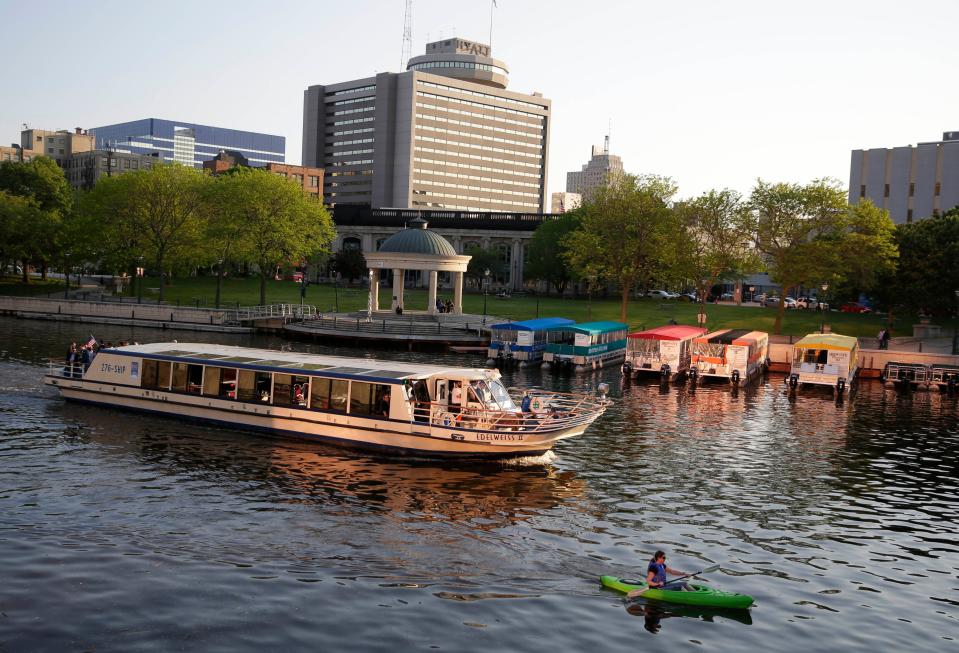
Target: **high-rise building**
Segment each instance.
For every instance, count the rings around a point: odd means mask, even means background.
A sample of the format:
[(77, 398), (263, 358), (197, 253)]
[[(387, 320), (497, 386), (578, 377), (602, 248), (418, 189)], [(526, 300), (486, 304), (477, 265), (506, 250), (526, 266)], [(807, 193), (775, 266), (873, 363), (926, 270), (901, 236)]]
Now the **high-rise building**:
[(267, 134), (152, 118), (148, 118), (124, 123), (109, 125), (89, 130), (96, 136), (96, 148), (139, 154), (158, 154), (164, 161), (202, 167), (203, 162), (213, 158), (222, 150), (226, 149), (240, 152), (254, 165), (285, 162), (285, 137)]
[(876, 206), (886, 209), (896, 224), (909, 223), (941, 213), (959, 205), (959, 132), (945, 132), (941, 141), (919, 143), (915, 146), (852, 150), (849, 187), (849, 203), (855, 203), (864, 198), (870, 199)]
[(583, 165), (581, 170), (567, 173), (566, 191), (579, 194), (587, 200), (595, 189), (606, 184), (610, 175), (623, 172), (623, 163), (619, 156), (610, 154), (607, 146), (597, 146), (593, 145), (591, 158), (587, 164)]
[(303, 165), (325, 168), (324, 195), (328, 204), (362, 204), (379, 207), (488, 211), (543, 212), (545, 203), (551, 101), (537, 93), (527, 94), (506, 90), (509, 73), (504, 62), (491, 58), (489, 45), (453, 38), (427, 44), (425, 54), (410, 59), (405, 73), (388, 73), (335, 84), (310, 86), (304, 93)]

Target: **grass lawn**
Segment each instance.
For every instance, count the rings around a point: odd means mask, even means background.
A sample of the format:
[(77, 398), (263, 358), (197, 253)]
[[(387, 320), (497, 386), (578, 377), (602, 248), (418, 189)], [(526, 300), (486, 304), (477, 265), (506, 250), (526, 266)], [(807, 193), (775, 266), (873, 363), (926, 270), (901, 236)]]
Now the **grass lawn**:
[[(509, 299), (501, 299), (490, 294), (486, 299), (487, 314), (517, 320), (551, 316), (567, 317), (578, 322), (619, 319), (619, 303), (617, 298), (594, 300), (516, 295)], [(783, 335), (802, 335), (819, 330), (821, 321), (829, 322), (833, 332), (862, 337), (874, 337), (886, 324), (886, 316), (850, 314), (833, 311), (827, 314), (806, 310), (787, 310), (783, 322)], [(695, 324), (698, 306), (692, 303), (643, 298), (630, 302), (627, 320), (632, 331), (662, 325), (672, 319), (681, 324)], [(759, 307), (755, 304), (737, 305), (707, 305), (708, 329), (743, 328), (772, 332), (776, 309)], [(337, 306), (341, 312), (365, 310), (367, 303), (366, 287), (338, 288), (325, 284), (308, 286), (305, 303), (315, 305), (320, 311), (329, 312)], [(166, 290), (166, 301), (171, 304), (213, 307), (216, 283), (215, 277), (175, 278)], [(256, 278), (228, 277), (223, 280), (221, 306), (259, 305), (259, 282)], [(62, 282), (54, 280), (44, 283), (34, 280), (28, 285), (19, 284), (19, 278), (5, 277), (0, 282), (0, 294), (21, 296), (44, 295), (64, 290)], [(268, 281), (267, 286), (267, 303), (300, 303), (300, 284), (290, 281)], [(415, 309), (426, 309), (427, 290), (407, 290), (405, 294), (406, 306)], [(464, 294), (464, 312), (481, 315), (484, 311), (484, 296), (477, 294)], [(910, 335), (916, 316), (896, 316), (892, 335)], [(143, 301), (154, 302), (158, 299), (159, 278), (143, 279)], [(392, 292), (388, 286), (380, 286), (381, 307), (387, 307)], [(452, 292), (440, 293), (443, 298), (452, 298)], [(942, 326), (951, 330), (952, 322), (943, 322)], [(127, 290), (135, 297), (135, 288)]]
[[(529, 319), (534, 317), (561, 316), (583, 322), (590, 320), (619, 320), (619, 298), (589, 300), (525, 295), (515, 295), (510, 299), (501, 299), (490, 294), (486, 299), (487, 314), (514, 320)], [(850, 314), (834, 311), (824, 315), (816, 311), (788, 310), (784, 316), (783, 334), (799, 335), (818, 331), (824, 318), (836, 333), (871, 338), (886, 324), (885, 316)], [(688, 302), (666, 301), (644, 298), (630, 302), (627, 320), (633, 330), (666, 324), (671, 318), (682, 324), (696, 324), (697, 305)], [(738, 305), (710, 305), (706, 307), (709, 329), (744, 328), (772, 332), (776, 310), (752, 304)], [(338, 306), (341, 312), (365, 310), (367, 303), (367, 287), (334, 288), (329, 284), (308, 286), (305, 302), (316, 306), (320, 311), (327, 312)], [(177, 278), (167, 287), (166, 301), (183, 305), (196, 304), (212, 307), (215, 294), (215, 277)], [(233, 277), (224, 279), (222, 290), (222, 304), (259, 305), (259, 284), (257, 279)], [(267, 303), (300, 303), (300, 284), (290, 281), (269, 281), (267, 285)], [(404, 294), (406, 306), (415, 309), (426, 309), (427, 291), (407, 289)], [(479, 294), (464, 294), (464, 312), (483, 315), (484, 297)], [(896, 317), (893, 329), (893, 335), (908, 335), (915, 318), (910, 316)], [(144, 282), (144, 300), (156, 300), (159, 279), (147, 278)], [(381, 285), (380, 294), (381, 307), (387, 308), (391, 294), (390, 287)], [(440, 294), (452, 300), (452, 292)]]

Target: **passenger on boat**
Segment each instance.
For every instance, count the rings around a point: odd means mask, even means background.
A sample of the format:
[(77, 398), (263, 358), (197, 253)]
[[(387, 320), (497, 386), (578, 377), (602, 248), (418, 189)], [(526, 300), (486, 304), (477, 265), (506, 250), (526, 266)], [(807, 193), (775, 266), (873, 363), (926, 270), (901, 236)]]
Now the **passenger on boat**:
[(388, 417), (389, 416), (390, 402), (390, 390), (384, 387), (380, 389), (380, 391), (376, 401), (376, 410), (377, 414)]
[(453, 380), (449, 408), (450, 412), (459, 415), (462, 409), (462, 400), (463, 396), (462, 387), (462, 382)]
[(302, 385), (298, 384), (295, 384), (293, 389), (294, 401), (297, 405), (302, 406), (306, 406)]
[(647, 583), (648, 587), (641, 590), (634, 590), (628, 594), (629, 599), (641, 594), (646, 589), (666, 589), (676, 591), (682, 591), (690, 589), (686, 582), (680, 581), (667, 581), (667, 573), (679, 576), (686, 576), (686, 572), (681, 571), (671, 568), (666, 565), (666, 556), (664, 552), (660, 550), (655, 552), (647, 567)]

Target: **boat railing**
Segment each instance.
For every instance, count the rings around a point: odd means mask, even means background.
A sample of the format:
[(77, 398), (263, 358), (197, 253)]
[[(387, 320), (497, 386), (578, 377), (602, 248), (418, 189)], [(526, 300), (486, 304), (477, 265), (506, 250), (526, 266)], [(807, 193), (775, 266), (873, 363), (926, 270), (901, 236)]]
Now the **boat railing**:
[(58, 377), (78, 379), (82, 378), (85, 368), (83, 362), (65, 362), (62, 360), (48, 359), (47, 364), (47, 376), (53, 376)]
[(561, 430), (592, 423), (604, 412), (609, 403), (606, 399), (591, 395), (553, 392), (538, 390), (519, 390), (511, 388), (511, 393), (517, 405), (521, 403), (522, 392), (529, 392), (531, 399), (531, 404), (539, 409), (524, 413), (520, 409), (510, 410), (468, 407), (459, 408), (449, 404), (434, 402), (415, 402), (412, 412), (412, 421), (440, 427), (503, 431), (541, 432)]

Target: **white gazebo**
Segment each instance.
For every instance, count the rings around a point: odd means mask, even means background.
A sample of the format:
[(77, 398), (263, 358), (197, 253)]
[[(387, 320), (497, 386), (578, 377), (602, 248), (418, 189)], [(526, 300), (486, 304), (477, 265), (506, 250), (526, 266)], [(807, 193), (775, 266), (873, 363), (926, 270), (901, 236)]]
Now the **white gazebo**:
[(427, 228), (428, 223), (420, 217), (407, 222), (407, 227), (384, 241), (377, 252), (366, 253), (366, 261), (371, 275), (369, 304), (374, 311), (379, 309), (378, 296), (381, 269), (393, 269), (393, 293), (391, 311), (406, 310), (404, 303), (404, 280), (407, 269), (429, 272), (427, 313), (437, 313), (436, 303), (439, 272), (449, 272), (453, 275), (454, 287), (453, 314), (462, 314), (463, 277), (472, 256), (457, 254), (451, 243), (441, 236)]

